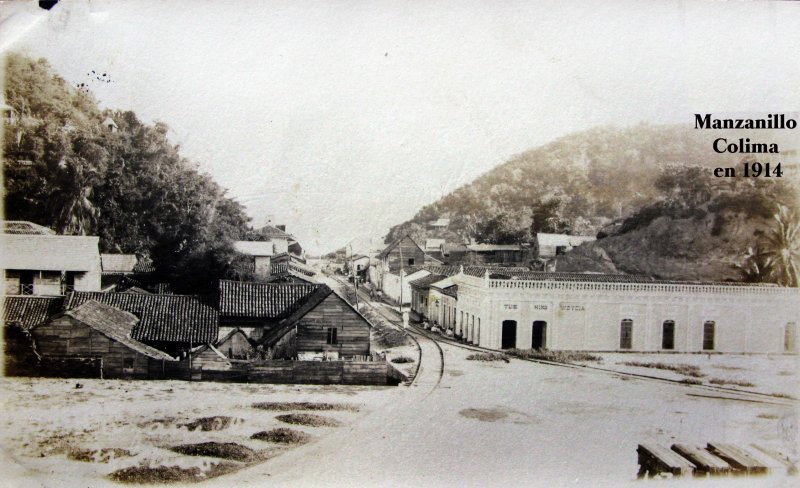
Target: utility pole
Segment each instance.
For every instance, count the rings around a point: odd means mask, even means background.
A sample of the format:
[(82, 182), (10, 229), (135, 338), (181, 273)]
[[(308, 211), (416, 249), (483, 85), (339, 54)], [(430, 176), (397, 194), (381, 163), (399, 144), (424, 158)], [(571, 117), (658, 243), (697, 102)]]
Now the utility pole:
[(353, 251), (352, 243), (349, 243), (350, 248), (351, 252), (351, 273), (352, 273), (355, 290), (355, 307), (357, 311), (359, 309), (358, 302), (358, 276), (355, 267), (353, 256), (354, 256)]

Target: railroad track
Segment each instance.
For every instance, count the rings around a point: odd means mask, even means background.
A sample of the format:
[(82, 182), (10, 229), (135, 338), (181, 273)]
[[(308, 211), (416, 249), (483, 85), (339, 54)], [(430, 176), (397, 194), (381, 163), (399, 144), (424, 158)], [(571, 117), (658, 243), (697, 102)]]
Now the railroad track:
[[(546, 365), (584, 370), (649, 381), (678, 385), (688, 388), (717, 394), (718, 395), (701, 395), (686, 393), (691, 396), (699, 396), (724, 400), (730, 400), (755, 402), (788, 406), (796, 406), (799, 402), (795, 399), (778, 396), (772, 394), (748, 391), (711, 385), (694, 385), (675, 380), (644, 374), (621, 372), (595, 366), (558, 362), (529, 358), (515, 358), (526, 361)], [(456, 340), (429, 332), (419, 326), (410, 324), (406, 332), (417, 344), (420, 349), (420, 359), (417, 370), (421, 365), (421, 347), (419, 341), (413, 336), (422, 337), (434, 343), (438, 349), (442, 366), (439, 375), (439, 381), (436, 385), (437, 388), (444, 372), (444, 357), (440, 342), (455, 347), (475, 352), (496, 353), (501, 353), (505, 351), (486, 348), (462, 343)], [(359, 295), (365, 303), (387, 320), (397, 325), (398, 316), (388, 316), (386, 311), (373, 305), (367, 296), (363, 296)], [(349, 283), (334, 277), (337, 281), (345, 287), (350, 287)], [(730, 396), (720, 396), (719, 394), (725, 394)]]

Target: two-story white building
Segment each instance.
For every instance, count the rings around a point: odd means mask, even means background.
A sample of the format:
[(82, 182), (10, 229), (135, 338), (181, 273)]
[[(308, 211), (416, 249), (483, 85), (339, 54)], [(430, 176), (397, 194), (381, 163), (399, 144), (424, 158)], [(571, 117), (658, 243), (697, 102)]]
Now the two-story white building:
[(52, 296), (63, 295), (71, 291), (99, 291), (101, 287), (101, 260), (99, 250), (99, 236), (80, 236), (58, 235), (50, 229), (26, 221), (4, 221), (1, 239), (0, 266), (4, 271), (4, 295), (43, 295)]

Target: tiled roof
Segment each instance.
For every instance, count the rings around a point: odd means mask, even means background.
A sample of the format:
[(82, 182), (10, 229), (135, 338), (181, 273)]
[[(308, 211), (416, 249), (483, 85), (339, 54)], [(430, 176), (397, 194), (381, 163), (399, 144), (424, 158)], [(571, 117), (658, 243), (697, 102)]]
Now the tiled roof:
[(52, 229), (27, 221), (3, 221), (3, 233), (6, 234), (29, 235), (57, 235)]
[(145, 257), (140, 257), (137, 262), (133, 269), (134, 272), (143, 274), (146, 273), (151, 273), (155, 271), (154, 263), (149, 258)]
[(88, 300), (79, 306), (64, 313), (83, 323), (113, 340), (122, 344), (140, 353), (156, 359), (174, 360), (167, 354), (131, 338), (131, 336), (139, 320), (135, 315), (111, 306), (92, 300)]
[(102, 271), (105, 273), (132, 273), (138, 262), (138, 257), (134, 254), (101, 254)]
[(323, 285), (305, 284), (274, 284), (220, 280), (220, 289), (219, 308), (221, 316), (270, 319), (279, 319), (287, 317), (299, 307), (302, 300)]
[(27, 330), (46, 321), (50, 317), (60, 312), (64, 302), (64, 297), (15, 296), (4, 296), (4, 324), (10, 324), (14, 323)]
[(65, 309), (70, 310), (90, 300), (95, 300), (101, 303), (112, 306), (133, 314), (139, 317), (140, 321), (132, 332), (132, 338), (140, 341), (193, 342), (210, 342), (216, 340), (218, 333), (218, 313), (208, 297), (185, 295), (167, 295), (128, 293), (72, 292), (67, 297)]
[(61, 271), (85, 271), (100, 270), (99, 237), (93, 236), (30, 235), (7, 234), (2, 236), (2, 248), (0, 252), (0, 268), (7, 269)]
[(260, 236), (268, 238), (278, 238), (289, 239), (294, 240), (294, 236), (271, 225), (267, 225), (254, 231)]
[(308, 266), (298, 262), (283, 262), (271, 264), (271, 275), (284, 275), (297, 273), (299, 275), (308, 277), (316, 275), (316, 271)]
[(658, 284), (708, 285), (739, 286), (777, 286), (764, 283), (721, 282), (664, 280), (638, 275), (568, 272), (551, 272), (529, 271), (530, 272), (512, 273), (508, 273), (498, 272), (489, 274), (491, 279), (523, 280), (534, 281), (563, 281), (586, 282), (629, 283)]
[(430, 274), (428, 275), (410, 282), (410, 286), (420, 288), (425, 288), (429, 286), (433, 283), (440, 281), (448, 277), (444, 275), (434, 274)]
[[(489, 266), (463, 266), (464, 274), (477, 277), (483, 277), (487, 269), (491, 273), (517, 274), (520, 273), (530, 272), (530, 269), (526, 267), (511, 267)], [(459, 273), (462, 267), (459, 265), (440, 266), (436, 265), (426, 265), (419, 267), (433, 273), (448, 276), (453, 276)]]

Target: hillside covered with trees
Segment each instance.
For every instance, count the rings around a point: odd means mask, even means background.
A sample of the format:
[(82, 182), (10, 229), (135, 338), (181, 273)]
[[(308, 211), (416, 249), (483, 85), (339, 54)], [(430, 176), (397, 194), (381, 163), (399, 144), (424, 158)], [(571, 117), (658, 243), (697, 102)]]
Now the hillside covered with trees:
[[(533, 241), (537, 232), (598, 235), (598, 242), (586, 244), (559, 260), (559, 270), (639, 273), (668, 279), (747, 279), (741, 267), (748, 254), (763, 254), (766, 236), (777, 225), (773, 218), (781, 204), (786, 207), (787, 219), (796, 223), (798, 200), (790, 178), (715, 178), (709, 169), (719, 167), (742, 167), (743, 161), (767, 161), (763, 154), (757, 158), (713, 153), (710, 143), (717, 137), (737, 138), (749, 136), (761, 140), (775, 140), (786, 135), (762, 130), (755, 136), (751, 133), (694, 130), (676, 126), (642, 125), (627, 129), (600, 128), (570, 135), (519, 155), (422, 209), (409, 221), (391, 228), (387, 242), (406, 233), (423, 242), (428, 236), (463, 241), (473, 238), (480, 242), (504, 244)], [(450, 218), (450, 225), (444, 231), (426, 229), (426, 223), (439, 218)], [(778, 281), (763, 275), (759, 280)]]
[[(101, 252), (138, 254), (152, 259), (159, 279), (172, 283), (176, 291), (207, 291), (213, 280), (225, 274), (235, 256), (231, 242), (247, 231), (249, 219), (240, 204), (226, 196), (226, 192), (210, 176), (199, 171), (197, 165), (181, 156), (178, 147), (167, 140), (168, 127), (164, 123), (144, 124), (133, 112), (102, 110), (90, 92), (70, 85), (53, 71), (45, 59), (34, 60), (12, 52), (6, 56), (5, 77), (5, 102), (14, 109), (14, 121), (5, 125), (4, 141), (5, 217), (10, 220), (29, 220), (67, 234), (100, 236)], [(101, 124), (109, 116), (118, 128), (113, 132)]]

